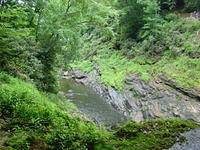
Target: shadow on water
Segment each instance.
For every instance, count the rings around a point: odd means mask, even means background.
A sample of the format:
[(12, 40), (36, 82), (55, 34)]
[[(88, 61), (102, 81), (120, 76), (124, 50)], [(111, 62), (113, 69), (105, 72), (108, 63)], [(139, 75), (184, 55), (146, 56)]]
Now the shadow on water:
[(90, 88), (86, 87), (83, 85), (74, 81), (75, 80), (69, 79), (61, 79), (60, 83), (61, 85), (61, 91), (65, 93), (66, 98), (77, 106), (80, 111), (86, 114), (92, 118), (93, 118), (99, 122), (103, 122), (106, 126), (111, 126), (115, 124), (124, 122), (127, 120), (126, 119), (123, 114), (121, 114), (117, 111), (109, 104), (104, 99), (99, 96)]

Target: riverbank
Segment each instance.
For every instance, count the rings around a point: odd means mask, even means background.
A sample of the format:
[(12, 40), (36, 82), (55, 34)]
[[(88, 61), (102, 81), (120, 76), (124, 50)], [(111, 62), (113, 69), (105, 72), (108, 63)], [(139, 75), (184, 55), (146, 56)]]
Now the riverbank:
[[(7, 150), (141, 150), (161, 150), (168, 149), (178, 142), (185, 143), (185, 146), (175, 145), (175, 148), (181, 147), (194, 148), (199, 146), (199, 138), (193, 134), (199, 134), (200, 71), (200, 22), (196, 19), (188, 19), (169, 13), (179, 9), (188, 13), (194, 11), (199, 11), (200, 0), (130, 0), (126, 1), (120, 0), (77, 0), (49, 0), (45, 1), (11, 0), (1, 0), (0, 40), (0, 150)], [(71, 83), (66, 80), (60, 82), (63, 88), (59, 93), (59, 70), (69, 71), (64, 73), (68, 77), (72, 78)], [(125, 117), (129, 119), (121, 124), (117, 124)]]
[(104, 85), (98, 80), (101, 76), (97, 71), (93, 71), (88, 74), (80, 72), (81, 71), (75, 71), (71, 72), (70, 76), (78, 82), (90, 87), (95, 91), (117, 110), (137, 122), (142, 122), (146, 120), (160, 118), (177, 118), (181, 119), (192, 120), (196, 122), (200, 122), (200, 116), (199, 118), (200, 110), (200, 105), (198, 95), (193, 95), (179, 89), (173, 88), (175, 86), (171, 82), (167, 82), (164, 79), (147, 81), (141, 79), (138, 75), (132, 74), (126, 77), (124, 86), (124, 90), (118, 91), (114, 88), (110, 87), (109, 88)]
[(121, 45), (120, 50), (101, 48), (85, 59), (81, 59), (74, 62), (70, 65), (72, 70), (72, 77), (83, 84), (92, 88), (101, 96), (105, 98), (117, 110), (139, 122), (150, 119), (161, 118), (180, 118), (200, 122), (200, 116), (199, 118), (200, 108), (200, 61), (199, 57), (200, 43), (199, 37), (197, 34), (199, 31), (200, 21), (191, 21), (179, 18), (171, 14), (165, 16), (167, 21), (160, 27), (160, 33), (153, 36), (157, 36), (156, 40), (152, 37), (147, 38), (146, 40), (137, 42), (133, 41), (126, 42)]
[(90, 117), (93, 122), (99, 126), (103, 123), (106, 127), (108, 129), (117, 124), (122, 124), (127, 122), (127, 118), (122, 114), (118, 111), (113, 108), (110, 104), (106, 102), (106, 99), (105, 99), (96, 93), (93, 89), (86, 86), (78, 82), (73, 79), (61, 79), (60, 81), (61, 91), (66, 98), (67, 101), (69, 101), (75, 105), (81, 113), (83, 113)]
[(1, 86), (0, 93), (0, 133), (1, 137), (0, 142), (0, 149), (5, 150), (20, 150), (39, 149), (43, 150), (48, 149), (48, 150), (67, 149), (78, 150), (76, 149), (85, 150), (89, 149), (94, 150), (99, 150), (103, 149), (108, 150), (125, 150), (135, 148), (139, 150), (153, 149), (162, 149), (171, 147), (178, 139), (182, 139), (181, 133), (199, 127), (199, 125), (193, 122), (184, 120), (154, 120), (146, 122), (142, 124), (138, 124), (132, 121), (126, 124), (115, 127), (109, 132), (102, 127), (99, 129), (92, 120), (88, 119), (85, 115), (79, 113), (72, 103), (66, 101), (61, 95), (57, 95), (40, 92), (31, 84), (12, 77), (4, 73), (0, 73), (0, 82)]

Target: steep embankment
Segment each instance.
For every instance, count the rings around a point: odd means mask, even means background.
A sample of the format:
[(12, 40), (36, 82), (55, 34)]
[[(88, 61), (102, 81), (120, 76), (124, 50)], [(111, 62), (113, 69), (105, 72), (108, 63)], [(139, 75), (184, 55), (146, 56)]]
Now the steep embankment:
[(97, 71), (93, 71), (88, 74), (83, 74), (78, 71), (74, 71), (71, 76), (76, 79), (76, 81), (80, 82), (87, 86), (92, 87), (96, 92), (107, 100), (107, 102), (114, 106), (118, 110), (128, 117), (129, 117), (138, 122), (150, 119), (161, 118), (178, 118), (196, 121), (196, 122), (200, 122), (200, 103), (198, 97), (200, 95), (190, 94), (190, 93), (177, 88), (178, 89), (174, 88), (174, 84), (162, 80), (158, 80), (145, 81), (141, 79), (138, 75), (132, 74), (126, 77), (123, 90), (118, 91), (114, 88), (110, 87), (106, 87), (100, 83), (97, 79), (101, 77)]
[(199, 32), (200, 22), (196, 20), (176, 19), (163, 24), (159, 35), (160, 39), (155, 40), (154, 37), (150, 37), (143, 41), (138, 43), (132, 42), (132, 45), (130, 49), (122, 49), (121, 51), (100, 49), (94, 55), (83, 61), (79, 61), (71, 65), (75, 71), (72, 71), (72, 76), (80, 82), (91, 87), (102, 96), (117, 109), (136, 121), (140, 122), (144, 120), (156, 118), (180, 118), (200, 122), (199, 114), (200, 114), (200, 66), (200, 43)]

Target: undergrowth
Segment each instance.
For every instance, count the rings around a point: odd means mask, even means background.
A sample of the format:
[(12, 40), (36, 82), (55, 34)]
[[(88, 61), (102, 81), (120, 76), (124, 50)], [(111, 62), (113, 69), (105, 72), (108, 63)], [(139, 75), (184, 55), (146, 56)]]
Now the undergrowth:
[(80, 116), (74, 114), (76, 108), (71, 104), (59, 96), (39, 92), (33, 85), (12, 77), (4, 73), (0, 73), (0, 135), (0, 150), (20, 150), (37, 149), (46, 150), (44, 149), (53, 150), (62, 150), (66, 149), (73, 150), (126, 150), (130, 149), (144, 150), (148, 149), (151, 150), (168, 148), (176, 142), (177, 138), (181, 140), (183, 139), (179, 134), (200, 126), (197, 124), (189, 121), (177, 120), (156, 120), (148, 121), (142, 124), (139, 124), (132, 121), (122, 126), (113, 127), (112, 131), (106, 131), (104, 128), (100, 129), (91, 121), (81, 119)]
[[(93, 57), (93, 59), (89, 60), (82, 62), (80, 62), (76, 64), (71, 64), (72, 68), (78, 69), (84, 72), (87, 72), (88, 70), (92, 71), (92, 69), (90, 69), (95, 67), (94, 66), (97, 66), (97, 69), (100, 71), (101, 75), (99, 79), (101, 83), (108, 87), (113, 87), (117, 89), (118, 90), (122, 90), (123, 86), (123, 83), (125, 79), (127, 74), (135, 73), (141, 75), (141, 78), (145, 80), (149, 80), (150, 78), (150, 74), (148, 73), (149, 65), (141, 65), (133, 62), (133, 60), (129, 60), (120, 53), (115, 51), (107, 52), (105, 51), (107, 50), (101, 50), (103, 51), (98, 51), (98, 52), (97, 56)], [(92, 63), (93, 65), (93, 67), (91, 67), (91, 66)]]
[(200, 60), (199, 58), (193, 59), (186, 57), (188, 56), (183, 56), (173, 60), (163, 60), (157, 63), (154, 67), (154, 73), (160, 73), (168, 76), (170, 80), (174, 81), (180, 86), (187, 88), (200, 88)]
[(97, 128), (94, 123), (81, 120), (79, 117), (73, 116), (68, 112), (75, 110), (74, 106), (66, 102), (61, 103), (59, 102), (53, 103), (54, 99), (58, 100), (60, 98), (52, 94), (48, 95), (40, 92), (33, 86), (18, 79), (9, 76), (3, 73), (0, 73), (0, 118), (4, 118), (4, 122), (1, 126), (1, 130), (8, 133), (9, 135), (3, 146), (7, 149), (19, 150), (38, 149), (57, 149), (55, 150), (64, 149), (87, 149), (90, 147), (94, 147), (95, 144), (99, 143), (104, 142), (109, 135), (104, 131)]
[(170, 14), (165, 17), (169, 19), (160, 27), (158, 34), (148, 37), (144, 40), (140, 42), (128, 41), (123, 41), (122, 45), (121, 50), (108, 49), (104, 48), (97, 51), (96, 55), (92, 56), (86, 60), (82, 61), (76, 61), (76, 63), (72, 64), (71, 67), (88, 73), (95, 69), (99, 70), (102, 76), (98, 79), (106, 86), (109, 87), (113, 87), (118, 90), (122, 90), (124, 85), (124, 81), (127, 75), (132, 73), (140, 75), (142, 79), (147, 81), (151, 79), (158, 74), (164, 74), (179, 85), (188, 88), (200, 88), (200, 58), (200, 40), (199, 35), (197, 35), (200, 26), (200, 22), (195, 20), (177, 19), (177, 17), (174, 19), (170, 19), (176, 16)]

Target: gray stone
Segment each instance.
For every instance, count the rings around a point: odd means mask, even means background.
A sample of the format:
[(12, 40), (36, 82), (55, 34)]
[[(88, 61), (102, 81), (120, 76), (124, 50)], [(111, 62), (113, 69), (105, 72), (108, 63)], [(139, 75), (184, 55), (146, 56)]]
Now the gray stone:
[(200, 128), (187, 132), (183, 133), (182, 136), (184, 136), (186, 138), (186, 142), (182, 143), (177, 143), (168, 150), (200, 150)]
[(126, 77), (124, 88), (120, 93), (113, 88), (107, 88), (98, 81), (101, 75), (98, 71), (93, 71), (88, 74), (83, 74), (79, 71), (73, 71), (72, 76), (75, 80), (81, 83), (94, 89), (96, 93), (103, 97), (116, 109), (127, 116), (138, 122), (141, 122), (145, 120), (159, 118), (177, 118), (191, 120), (196, 122), (200, 122), (200, 105), (198, 92), (194, 92), (194, 90), (186, 90), (183, 88), (176, 86), (174, 82), (171, 82), (165, 78), (162, 80), (143, 81), (138, 75), (132, 74)]

